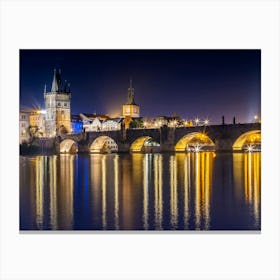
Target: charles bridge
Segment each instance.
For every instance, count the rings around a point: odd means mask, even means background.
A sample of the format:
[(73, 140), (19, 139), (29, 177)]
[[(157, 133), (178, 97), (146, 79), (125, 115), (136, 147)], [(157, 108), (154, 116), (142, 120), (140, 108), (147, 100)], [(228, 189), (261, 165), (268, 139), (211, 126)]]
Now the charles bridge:
[[(183, 152), (188, 141), (191, 142), (191, 140), (200, 135), (207, 138), (206, 141), (209, 145), (212, 145), (217, 152), (242, 150), (242, 146), (246, 141), (247, 138), (252, 135), (260, 135), (261, 131), (261, 123), (249, 123), (245, 124), (229, 124), (204, 126), (182, 127), (171, 127), (163, 126), (159, 128), (149, 129), (124, 129), (113, 131), (107, 131), (85, 132), (78, 134), (66, 134), (48, 140), (50, 141), (54, 141), (55, 153), (82, 152), (91, 152), (94, 146), (100, 147), (100, 153), (105, 142), (114, 143), (113, 147), (113, 151), (123, 152), (136, 151), (142, 152), (145, 141), (148, 139), (152, 139), (153, 143), (157, 143), (156, 151), (163, 152), (181, 151), (175, 147), (178, 147), (178, 143), (183, 143)], [(132, 146), (137, 142), (138, 142), (139, 149), (132, 150)]]

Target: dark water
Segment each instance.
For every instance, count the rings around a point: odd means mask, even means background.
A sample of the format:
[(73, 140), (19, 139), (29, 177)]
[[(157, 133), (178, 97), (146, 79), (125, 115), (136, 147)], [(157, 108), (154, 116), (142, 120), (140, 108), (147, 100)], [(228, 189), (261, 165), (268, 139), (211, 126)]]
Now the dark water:
[(73, 155), (20, 157), (20, 230), (29, 230), (45, 229), (52, 230), (143, 230), (147, 229), (152, 230), (260, 230), (261, 224), (260, 213), (261, 153), (252, 153), (216, 154), (212, 152), (176, 154), (147, 154)]

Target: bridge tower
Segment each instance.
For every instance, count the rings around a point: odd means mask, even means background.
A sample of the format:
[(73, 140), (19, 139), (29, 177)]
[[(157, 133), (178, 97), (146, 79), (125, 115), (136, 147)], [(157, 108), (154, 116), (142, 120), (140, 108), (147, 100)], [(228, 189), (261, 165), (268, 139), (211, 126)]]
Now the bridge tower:
[(71, 99), (70, 84), (65, 81), (64, 85), (62, 85), (61, 74), (61, 70), (57, 71), (54, 68), (54, 73), (51, 90), (50, 92), (47, 92), (45, 85), (44, 95), (46, 114), (45, 128), (47, 137), (54, 137), (57, 131), (66, 132), (71, 132), (71, 105), (70, 101)]

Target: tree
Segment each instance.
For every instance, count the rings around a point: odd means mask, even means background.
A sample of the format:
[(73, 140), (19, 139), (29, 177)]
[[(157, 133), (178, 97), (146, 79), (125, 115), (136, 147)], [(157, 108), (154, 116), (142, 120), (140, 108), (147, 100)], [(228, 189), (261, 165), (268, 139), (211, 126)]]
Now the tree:
[(131, 121), (129, 125), (129, 128), (144, 128), (144, 125), (142, 120), (138, 119), (135, 119)]

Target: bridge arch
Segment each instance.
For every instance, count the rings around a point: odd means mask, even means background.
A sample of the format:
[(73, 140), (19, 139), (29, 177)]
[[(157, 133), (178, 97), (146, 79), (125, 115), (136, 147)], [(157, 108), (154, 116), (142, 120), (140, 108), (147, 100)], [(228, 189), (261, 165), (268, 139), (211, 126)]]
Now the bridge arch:
[(89, 148), (90, 153), (109, 153), (118, 152), (118, 146), (116, 142), (113, 138), (103, 135), (105, 136), (100, 136), (95, 139), (91, 144)]
[(159, 152), (160, 150), (160, 144), (153, 139), (152, 137), (148, 136), (142, 136), (133, 141), (130, 147), (130, 151), (133, 152)]
[(249, 131), (242, 134), (236, 139), (232, 147), (233, 149), (233, 151), (239, 151), (246, 150), (247, 147), (249, 147), (249, 150), (247, 151), (250, 151), (250, 147), (252, 147), (252, 150), (260, 151), (261, 147), (261, 130), (251, 130), (253, 131)]
[(63, 140), (60, 144), (60, 153), (77, 153), (78, 151), (78, 145), (74, 140), (70, 139), (67, 139)]
[(175, 151), (178, 152), (196, 152), (203, 151), (207, 150), (207, 151), (211, 150), (211, 151), (215, 150), (215, 145), (211, 138), (204, 133), (200, 132), (193, 132), (185, 135), (179, 140), (175, 146)]

